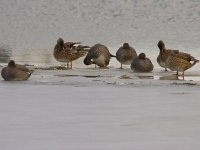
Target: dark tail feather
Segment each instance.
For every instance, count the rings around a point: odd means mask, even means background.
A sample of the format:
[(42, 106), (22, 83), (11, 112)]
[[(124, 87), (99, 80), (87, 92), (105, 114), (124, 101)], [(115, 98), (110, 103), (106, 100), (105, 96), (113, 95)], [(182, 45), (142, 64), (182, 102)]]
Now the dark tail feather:
[(29, 77), (28, 75), (29, 78), (32, 74), (33, 73), (29, 73)]
[(74, 48), (78, 51), (83, 51), (88, 52), (90, 47), (89, 46), (85, 46), (79, 45), (76, 47), (74, 45), (73, 49)]
[(199, 63), (199, 60), (195, 60), (192, 65), (193, 67), (198, 61)]
[(73, 46), (77, 44), (81, 44), (81, 42), (71, 42), (72, 46)]
[(84, 48), (92, 48), (89, 46), (81, 46)]
[(110, 57), (117, 57), (115, 56), (110, 53)]
[(195, 63), (199, 62), (199, 60), (195, 59), (194, 63), (195, 61)]
[(84, 50), (89, 51), (89, 49), (92, 47), (88, 46), (82, 46), (82, 47)]
[(81, 44), (81, 42), (66, 42), (65, 45), (65, 47), (70, 46), (68, 47), (73, 47), (74, 45)]
[(191, 60), (191, 61), (198, 62), (200, 61), (198, 60), (192, 56), (190, 56)]

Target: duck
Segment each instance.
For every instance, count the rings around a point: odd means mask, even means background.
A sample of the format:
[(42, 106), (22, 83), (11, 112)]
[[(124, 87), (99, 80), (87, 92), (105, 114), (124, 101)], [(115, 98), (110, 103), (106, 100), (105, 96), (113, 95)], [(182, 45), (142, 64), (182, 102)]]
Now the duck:
[(167, 68), (168, 68), (173, 71), (177, 71), (176, 75), (179, 76), (178, 72), (182, 72), (182, 75), (184, 81), (184, 72), (192, 67), (198, 62), (200, 61), (198, 60), (194, 60), (191, 64), (191, 62), (185, 59), (184, 59), (177, 54), (171, 53), (167, 59), (166, 60), (166, 64)]
[(88, 65), (95, 64), (95, 68), (97, 64), (100, 68), (107, 68), (108, 64), (109, 64), (110, 60), (111, 57), (115, 57), (115, 56), (111, 54), (106, 46), (102, 44), (98, 43), (94, 45), (89, 49), (89, 50), (83, 62), (84, 62), (85, 65)]
[(198, 60), (189, 54), (184, 52), (180, 52), (179, 50), (166, 49), (164, 42), (161, 40), (160, 40), (157, 45), (160, 51), (158, 56), (157, 58), (157, 62), (161, 67), (165, 68), (165, 71), (167, 71), (167, 66), (166, 61), (168, 57), (172, 54), (172, 55), (175, 54), (177, 55), (175, 56), (185, 60), (189, 62), (192, 61), (194, 62)]
[(81, 57), (85, 56), (88, 51), (89, 46), (83, 46), (81, 45), (75, 46), (75, 44), (79, 44), (81, 42), (68, 42), (64, 43), (64, 40), (61, 38), (60, 37), (57, 41), (57, 43), (54, 48), (53, 54), (55, 59), (59, 62), (63, 62), (67, 63), (67, 67), (68, 69), (72, 69), (72, 62), (80, 58)]
[(136, 53), (135, 49), (130, 46), (129, 45), (128, 43), (124, 43), (123, 46), (118, 49), (116, 53), (116, 58), (120, 63), (121, 64), (120, 69), (122, 69), (122, 65), (130, 65), (135, 58), (137, 57), (137, 53)]
[(151, 72), (153, 70), (154, 66), (149, 58), (147, 58), (145, 53), (141, 53), (138, 55), (139, 56), (135, 58), (131, 64), (131, 69), (138, 72)]
[(9, 81), (22, 81), (26, 80), (31, 76), (32, 72), (33, 71), (31, 71), (25, 66), (20, 64), (16, 64), (14, 60), (10, 60), (7, 66), (2, 69), (1, 71), (1, 75), (4, 80)]
[(178, 50), (174, 50), (166, 49), (165, 46), (164, 42), (161, 40), (160, 40), (157, 45), (160, 51), (158, 57), (157, 58), (157, 62), (161, 67), (165, 68), (165, 71), (167, 71), (166, 59), (167, 59), (171, 52), (172, 53), (178, 53)]

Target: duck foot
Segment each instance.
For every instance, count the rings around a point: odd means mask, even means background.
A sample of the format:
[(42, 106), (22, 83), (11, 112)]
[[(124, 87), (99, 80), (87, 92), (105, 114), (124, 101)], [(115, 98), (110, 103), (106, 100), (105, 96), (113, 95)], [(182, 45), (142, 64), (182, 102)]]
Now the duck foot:
[(110, 68), (106, 66), (104, 67), (99, 67), (99, 69), (108, 69)]

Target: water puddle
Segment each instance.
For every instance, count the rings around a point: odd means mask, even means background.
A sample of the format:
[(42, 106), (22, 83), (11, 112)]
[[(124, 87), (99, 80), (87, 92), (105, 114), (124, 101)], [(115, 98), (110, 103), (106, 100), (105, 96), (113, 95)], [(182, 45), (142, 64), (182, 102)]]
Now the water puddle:
[(104, 75), (106, 76), (102, 75), (85, 75), (71, 74), (58, 74), (54, 76), (61, 77), (79, 77), (92, 78), (106, 78), (104, 77), (110, 78), (115, 76), (108, 76)]
[(140, 79), (154, 79), (154, 76), (136, 76)]
[(63, 74), (58, 74), (54, 76), (61, 77), (78, 77), (82, 75), (75, 75)]
[(170, 94), (179, 95), (183, 95), (190, 94), (192, 93), (180, 92), (176, 92), (172, 93), (168, 93)]
[(133, 78), (127, 75), (123, 75), (118, 78), (122, 79), (133, 79)]
[[(185, 76), (184, 80), (183, 80), (182, 76), (178, 76), (178, 77), (175, 75), (159, 76), (160, 75), (150, 76), (142, 76), (144, 75), (136, 76), (122, 75), (117, 78), (122, 79), (129, 79), (133, 80), (134, 79), (155, 80), (167, 80), (182, 81), (200, 81), (200, 76), (195, 76), (197, 75), (192, 76), (192, 75)], [(88, 75), (72, 74), (57, 74), (54, 76), (61, 77), (76, 77), (93, 78), (113, 78), (117, 76), (112, 75)]]
[(184, 77), (184, 80), (182, 76), (170, 75), (166, 75), (168, 76), (154, 76), (154, 79), (157, 80), (178, 80), (182, 81), (180, 80), (185, 81), (200, 81), (200, 76), (195, 76), (197, 75), (191, 76), (193, 75), (188, 76), (190, 75)]
[(34, 69), (35, 69), (38, 70), (36, 69), (41, 70), (69, 70), (67, 67), (63, 66), (52, 66), (48, 67), (34, 67)]

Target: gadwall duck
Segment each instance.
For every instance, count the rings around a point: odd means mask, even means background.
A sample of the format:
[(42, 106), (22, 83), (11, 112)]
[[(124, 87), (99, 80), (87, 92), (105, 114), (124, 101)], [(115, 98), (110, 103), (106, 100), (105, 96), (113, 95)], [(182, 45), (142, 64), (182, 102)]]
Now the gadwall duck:
[(178, 72), (182, 72), (182, 75), (184, 81), (184, 72), (193, 66), (198, 62), (200, 61), (198, 60), (194, 60), (192, 64), (189, 60), (188, 62), (187, 60), (180, 57), (179, 54), (177, 54), (171, 53), (167, 59), (166, 60), (166, 64), (167, 68), (168, 68), (173, 71), (177, 71), (176, 75), (178, 76), (179, 75)]
[(124, 43), (123, 46), (118, 49), (116, 53), (116, 58), (121, 64), (120, 68), (122, 69), (122, 65), (130, 65), (132, 62), (137, 56), (137, 54), (134, 48), (130, 47), (128, 43)]
[(166, 69), (164, 70), (167, 71), (167, 66), (166, 61), (169, 56), (169, 55), (174, 54), (176, 54), (176, 57), (183, 59), (189, 62), (192, 61), (194, 62), (198, 60), (194, 58), (194, 57), (187, 53), (181, 52), (179, 52), (179, 50), (166, 49), (164, 42), (161, 40), (160, 40), (157, 45), (160, 51), (159, 56), (158, 54), (157, 60), (158, 64), (162, 67)]
[(150, 72), (152, 71), (154, 67), (150, 59), (146, 57), (145, 53), (140, 53), (138, 57), (135, 58), (131, 64), (131, 69), (138, 72)]
[[(64, 40), (61, 38), (60, 37), (57, 41), (57, 45), (56, 43), (53, 53), (54, 57), (57, 61), (67, 63), (67, 68), (72, 69), (72, 61), (77, 60), (79, 58), (85, 56), (88, 51), (89, 46), (81, 46), (83, 45), (74, 46), (75, 44), (79, 44), (80, 42), (75, 43), (71, 42), (68, 42), (64, 43)], [(70, 67), (69, 65), (70, 62)]]
[(14, 60), (10, 60), (8, 64), (9, 65), (5, 67), (1, 70), (1, 74), (4, 80), (9, 81), (21, 81), (26, 80), (30, 77), (32, 72), (30, 71), (29, 70), (26, 66), (18, 64), (16, 64)]
[(106, 68), (110, 61), (111, 56), (112, 57), (116, 57), (111, 54), (110, 53), (107, 47), (101, 44), (94, 44), (96, 45), (92, 46), (88, 52), (88, 54), (86, 56), (84, 60), (84, 64), (86, 65), (90, 65), (93, 64), (97, 65), (101, 68)]

